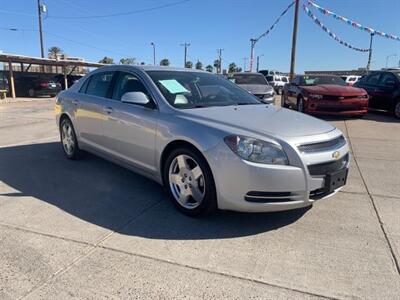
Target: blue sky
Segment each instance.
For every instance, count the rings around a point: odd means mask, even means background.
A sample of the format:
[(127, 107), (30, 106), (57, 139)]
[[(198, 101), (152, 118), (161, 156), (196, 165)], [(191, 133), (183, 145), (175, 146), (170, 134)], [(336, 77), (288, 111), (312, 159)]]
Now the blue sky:
[[(48, 17), (43, 20), (44, 36), (46, 49), (52, 46), (58, 46), (71, 56), (80, 56), (89, 61), (97, 61), (105, 56), (111, 56), (117, 61), (122, 57), (136, 57), (138, 61), (152, 63), (152, 50), (150, 43), (155, 41), (157, 49), (157, 61), (165, 57), (170, 59), (172, 65), (183, 66), (183, 48), (179, 45), (186, 41), (191, 43), (188, 52), (188, 59), (194, 61), (200, 60), (204, 65), (211, 64), (217, 57), (217, 48), (223, 48), (223, 68), (232, 61), (243, 68), (243, 57), (249, 57), (249, 39), (257, 36), (267, 29), (292, 0), (192, 0), (178, 5), (132, 15), (107, 18), (83, 19), (62, 19), (58, 17), (75, 17), (116, 13), (149, 8), (179, 1), (176, 0), (43, 0), (48, 9)], [(312, 22), (301, 9), (300, 14), (296, 71), (313, 70), (348, 69), (366, 66), (368, 54), (356, 52), (346, 48), (333, 40)], [(399, 18), (400, 0), (315, 0), (322, 6), (362, 24), (391, 34), (400, 35), (400, 23)], [(285, 71), (289, 70), (293, 13), (293, 8), (266, 38), (261, 39), (255, 49), (256, 55), (265, 54), (261, 59), (261, 68), (269, 68)], [(0, 27), (37, 30), (37, 0), (14, 0), (1, 2), (0, 13)], [(40, 56), (38, 31), (15, 31), (0, 30), (0, 51), (35, 56)], [(354, 29), (327, 16), (315, 12), (322, 22), (345, 40), (358, 47), (369, 48), (369, 34)], [(372, 65), (374, 69), (384, 67), (387, 55), (398, 54), (389, 60), (389, 65), (397, 64), (400, 58), (400, 42), (378, 37), (374, 38)]]

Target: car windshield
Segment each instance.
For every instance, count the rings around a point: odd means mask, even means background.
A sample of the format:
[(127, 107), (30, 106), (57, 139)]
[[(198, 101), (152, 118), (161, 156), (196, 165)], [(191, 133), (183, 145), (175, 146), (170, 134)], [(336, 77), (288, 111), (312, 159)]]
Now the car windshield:
[(308, 86), (319, 85), (327, 85), (325, 84), (338, 85), (345, 86), (347, 85), (345, 81), (341, 78), (336, 76), (305, 76), (303, 77), (304, 81), (304, 85)]
[(173, 106), (181, 109), (205, 107), (218, 106), (263, 104), (257, 98), (224, 78), (210, 73), (183, 71), (146, 71), (168, 102)]
[(257, 85), (265, 85), (267, 84), (266, 80), (264, 76), (260, 74), (234, 74), (232, 80), (237, 84)]

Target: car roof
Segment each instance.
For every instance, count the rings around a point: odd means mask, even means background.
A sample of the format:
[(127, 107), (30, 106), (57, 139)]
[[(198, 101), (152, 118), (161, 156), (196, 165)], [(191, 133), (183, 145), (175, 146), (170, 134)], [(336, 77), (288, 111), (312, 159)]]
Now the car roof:
[(201, 70), (194, 69), (188, 68), (171, 67), (167, 66), (148, 66), (128, 65), (108, 65), (110, 66), (105, 66), (98, 69), (104, 70), (111, 69), (115, 70), (116, 68), (121, 70), (128, 69), (133, 69), (145, 71), (169, 71), (190, 72), (194, 72), (205, 73), (205, 71)]

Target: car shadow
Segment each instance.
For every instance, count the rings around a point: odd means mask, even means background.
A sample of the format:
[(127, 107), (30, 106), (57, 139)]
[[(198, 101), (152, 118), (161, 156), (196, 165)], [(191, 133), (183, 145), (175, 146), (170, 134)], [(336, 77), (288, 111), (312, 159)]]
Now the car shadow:
[(212, 216), (204, 218), (190, 218), (178, 212), (164, 194), (163, 189), (160, 185), (135, 173), (92, 155), (88, 155), (85, 159), (78, 161), (71, 161), (65, 158), (58, 142), (15, 146), (0, 148), (0, 180), (13, 189), (12, 193), (0, 193), (0, 195), (7, 197), (7, 201), (17, 201), (22, 196), (30, 196), (57, 207), (69, 214), (90, 223), (127, 235), (133, 235), (156, 239), (218, 239), (252, 235), (280, 228), (292, 223), (300, 218), (307, 212), (308, 208), (300, 209), (284, 212), (256, 214), (249, 214), (229, 212), (220, 212)]
[(356, 116), (352, 117), (346, 116), (330, 116), (316, 115), (315, 117), (319, 118), (325, 121), (342, 121), (361, 120), (365, 120), (378, 122), (389, 123), (399, 123), (400, 121), (394, 117), (392, 113), (383, 111), (370, 111), (365, 115), (361, 118)]

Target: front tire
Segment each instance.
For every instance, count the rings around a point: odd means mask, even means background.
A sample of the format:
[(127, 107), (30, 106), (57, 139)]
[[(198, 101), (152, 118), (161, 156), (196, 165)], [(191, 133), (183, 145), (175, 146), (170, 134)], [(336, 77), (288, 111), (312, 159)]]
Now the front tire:
[(394, 116), (399, 119), (400, 119), (400, 101), (396, 103), (394, 107)]
[(197, 217), (207, 215), (216, 211), (217, 207), (215, 185), (211, 170), (203, 156), (190, 148), (179, 148), (172, 151), (168, 156), (164, 165), (163, 175), (164, 181), (164, 188), (175, 206), (178, 210), (187, 215), (193, 217)]
[(299, 96), (297, 100), (297, 111), (305, 113), (303, 112), (305, 111), (304, 104), (304, 100), (302, 96)]
[(64, 153), (68, 159), (74, 160), (78, 159), (82, 157), (84, 153), (79, 147), (74, 128), (69, 118), (65, 117), (61, 122), (60, 127), (60, 137), (63, 150)]

